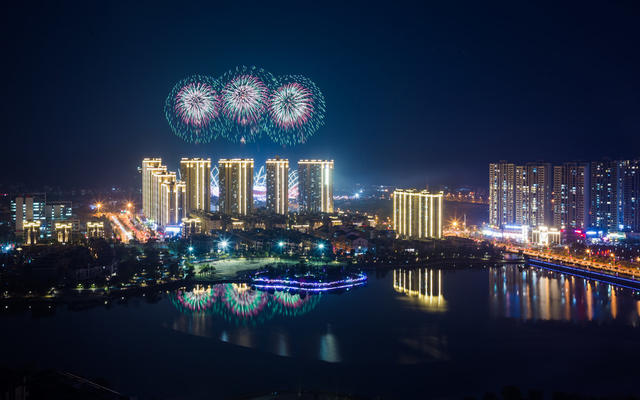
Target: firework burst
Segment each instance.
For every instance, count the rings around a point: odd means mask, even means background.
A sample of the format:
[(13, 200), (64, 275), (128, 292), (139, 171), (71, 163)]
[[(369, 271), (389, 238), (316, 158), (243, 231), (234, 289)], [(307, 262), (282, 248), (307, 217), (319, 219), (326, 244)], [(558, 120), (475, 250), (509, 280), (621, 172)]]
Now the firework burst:
[(196, 75), (183, 80), (177, 83), (167, 98), (165, 104), (165, 115), (174, 134), (189, 142), (200, 143), (208, 143), (224, 130), (221, 114), (221, 95), (218, 82), (214, 78)]
[(272, 75), (264, 70), (255, 68), (240, 67), (226, 73), (222, 78), (224, 86), (221, 94), (223, 115), (237, 127), (227, 136), (230, 141), (244, 143), (255, 140), (266, 129), (265, 118), (270, 91), (276, 81)]
[(278, 87), (271, 92), (268, 107), (268, 111), (270, 123), (269, 136), (274, 142), (286, 145), (292, 145), (303, 143), (319, 129), (324, 124), (325, 105), (323, 95), (313, 82), (302, 76), (286, 76), (279, 79)]
[(243, 144), (256, 141), (263, 133), (276, 143), (283, 145), (293, 145), (304, 143), (324, 124), (325, 112), (324, 96), (312, 81), (300, 75), (288, 75), (277, 78), (263, 69), (242, 66), (226, 72), (220, 79), (197, 75), (184, 79), (174, 86), (165, 103), (165, 114), (171, 128), (176, 135), (189, 142), (207, 143), (221, 135), (232, 142)]

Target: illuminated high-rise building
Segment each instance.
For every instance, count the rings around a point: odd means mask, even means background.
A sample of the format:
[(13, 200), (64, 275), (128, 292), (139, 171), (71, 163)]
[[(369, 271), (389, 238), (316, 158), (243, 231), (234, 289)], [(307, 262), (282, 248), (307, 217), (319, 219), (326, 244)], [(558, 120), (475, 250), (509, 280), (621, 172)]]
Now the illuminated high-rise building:
[(166, 167), (162, 166), (162, 162), (160, 158), (145, 158), (142, 162), (142, 210), (145, 217), (152, 219), (152, 212), (151, 208), (152, 202), (152, 188), (151, 186), (152, 174), (160, 172), (166, 172)]
[(211, 182), (210, 178), (211, 166), (211, 159), (193, 158), (182, 158), (180, 164), (180, 174), (181, 180), (186, 184), (186, 212), (188, 216), (191, 211), (199, 210), (206, 211), (210, 211), (211, 192), (210, 188)]
[(604, 161), (602, 162), (592, 162), (590, 166), (590, 209), (589, 216), (590, 226), (614, 231), (618, 229), (619, 222), (618, 218), (619, 166), (617, 161)]
[(281, 159), (277, 157), (274, 159), (268, 159), (266, 162), (266, 205), (268, 211), (279, 214), (286, 214), (288, 210), (288, 185), (289, 163), (288, 159)]
[[(145, 158), (142, 163), (142, 178), (143, 214), (150, 220), (161, 226), (174, 225), (178, 225), (187, 214), (187, 187), (185, 183), (177, 179), (176, 172), (168, 172), (166, 166), (162, 165), (161, 158)], [(209, 184), (207, 179), (207, 188)], [(210, 199), (206, 196), (207, 201)]]
[(426, 191), (396, 189), (393, 194), (393, 219), (394, 229), (398, 237), (403, 238), (419, 239), (424, 238), (442, 238), (443, 195), (443, 192), (433, 193)]
[(316, 212), (330, 213), (334, 211), (333, 192), (333, 178), (334, 160), (299, 160), (298, 165), (299, 208), (301, 212), (318, 213)]
[(620, 224), (624, 230), (630, 230), (636, 232), (640, 232), (640, 160), (620, 161), (620, 173), (619, 177), (620, 185), (620, 192), (618, 196), (619, 220)]
[(229, 215), (242, 215), (251, 214), (253, 207), (253, 181), (254, 159), (219, 159), (219, 208), (220, 212)]
[(489, 164), (489, 221), (491, 225), (502, 227), (502, 226), (515, 223), (515, 164), (503, 162)]
[(171, 180), (160, 183), (160, 205), (158, 213), (158, 224), (163, 226), (174, 225), (179, 225), (186, 216), (186, 185), (183, 181)]
[(558, 228), (564, 228), (583, 229), (587, 227), (589, 222), (588, 216), (589, 200), (589, 165), (584, 163), (569, 162), (558, 166), (554, 166), (553, 205), (554, 214), (553, 219), (553, 224)]
[(177, 180), (176, 172), (154, 172), (151, 177), (151, 212), (150, 219), (157, 224), (162, 226), (179, 224), (182, 218), (186, 217), (186, 185), (182, 182)]
[(529, 163), (523, 166), (515, 166), (515, 224), (520, 225), (525, 225), (533, 227), (538, 226), (550, 226), (553, 222), (552, 204), (551, 200), (552, 192), (552, 169), (551, 164), (541, 163)]

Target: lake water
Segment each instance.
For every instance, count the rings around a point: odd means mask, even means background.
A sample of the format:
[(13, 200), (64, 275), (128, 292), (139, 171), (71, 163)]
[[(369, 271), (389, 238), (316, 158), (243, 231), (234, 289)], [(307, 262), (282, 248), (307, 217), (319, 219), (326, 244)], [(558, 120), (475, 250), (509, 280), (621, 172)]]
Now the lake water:
[(257, 292), (242, 285), (224, 284), (125, 299), (78, 311), (59, 306), (51, 314), (4, 309), (0, 315), (3, 365), (61, 369), (108, 383), (113, 389), (142, 398), (240, 398), (245, 395), (281, 390), (316, 390), (385, 398), (458, 398), (500, 391), (505, 385), (515, 385), (524, 390), (562, 391), (605, 395), (640, 394), (636, 379), (640, 364), (640, 300), (628, 290), (532, 267), (512, 265), (486, 268), (392, 270), (369, 274), (368, 285), (342, 293), (303, 297), (281, 292)]

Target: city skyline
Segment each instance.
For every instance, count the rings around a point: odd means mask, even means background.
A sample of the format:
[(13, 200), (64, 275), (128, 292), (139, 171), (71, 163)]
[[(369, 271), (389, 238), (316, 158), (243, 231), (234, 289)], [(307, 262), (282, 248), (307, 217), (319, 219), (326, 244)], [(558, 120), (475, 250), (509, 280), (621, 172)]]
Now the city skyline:
[(640, 2), (343, 2), (115, 2), (10, 2), (1, 28), (5, 61), (3, 155), (0, 159), (0, 373), (0, 394), (13, 398), (154, 399), (477, 399), (640, 399), (636, 365), (640, 354), (640, 57)]

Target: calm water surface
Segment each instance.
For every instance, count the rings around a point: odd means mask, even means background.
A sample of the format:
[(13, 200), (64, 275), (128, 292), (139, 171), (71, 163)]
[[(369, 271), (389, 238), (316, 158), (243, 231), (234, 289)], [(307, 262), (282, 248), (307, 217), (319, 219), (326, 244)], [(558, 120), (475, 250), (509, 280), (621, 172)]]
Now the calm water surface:
[(245, 286), (230, 284), (198, 287), (150, 296), (124, 299), (102, 306), (75, 311), (59, 306), (52, 314), (41, 316), (5, 309), (0, 315), (3, 364), (62, 369), (108, 382), (116, 390), (143, 398), (234, 398), (247, 394), (279, 390), (322, 390), (387, 398), (410, 397), (459, 397), (499, 391), (505, 385), (519, 385), (523, 390), (534, 389), (600, 394), (640, 394), (636, 381), (640, 363), (640, 300), (627, 290), (536, 268), (513, 265), (493, 268), (445, 270), (435, 269), (394, 270), (370, 276), (367, 286), (339, 294), (309, 296), (255, 291)]

